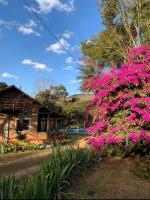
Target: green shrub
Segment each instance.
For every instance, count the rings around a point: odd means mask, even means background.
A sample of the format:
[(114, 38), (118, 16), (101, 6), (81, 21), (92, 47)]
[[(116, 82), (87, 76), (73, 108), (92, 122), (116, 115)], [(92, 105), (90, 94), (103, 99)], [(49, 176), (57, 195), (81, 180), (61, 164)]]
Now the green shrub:
[(150, 154), (150, 145), (145, 143), (142, 141), (141, 141), (137, 143), (130, 143), (132, 142), (128, 143), (130, 142), (119, 144), (120, 145), (116, 144), (109, 145), (104, 148), (104, 153), (109, 156), (111, 155), (114, 156), (124, 157), (133, 156), (137, 155), (146, 156)]
[(22, 143), (24, 142), (17, 142), (19, 143), (9, 144), (0, 144), (0, 153), (3, 154), (11, 153), (11, 152), (13, 153), (27, 151), (31, 151), (39, 149), (39, 146), (36, 144)]

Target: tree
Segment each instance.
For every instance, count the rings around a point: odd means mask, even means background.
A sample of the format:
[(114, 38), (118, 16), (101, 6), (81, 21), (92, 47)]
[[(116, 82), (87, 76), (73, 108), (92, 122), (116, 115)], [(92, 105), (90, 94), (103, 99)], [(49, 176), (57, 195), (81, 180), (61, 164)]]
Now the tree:
[(86, 112), (86, 108), (88, 104), (91, 101), (87, 100), (81, 100), (77, 98), (73, 98), (73, 100), (71, 101), (64, 101), (62, 105), (63, 113), (66, 115), (69, 122), (72, 123), (72, 119), (74, 121), (77, 126), (78, 124), (78, 126), (83, 128), (85, 124), (85, 119), (84, 115)]
[[(101, 65), (103, 67), (111, 67), (115, 65), (119, 66), (123, 63), (128, 61), (128, 55), (129, 47), (137, 47), (145, 43), (150, 44), (150, 14), (149, 9), (150, 5), (150, 1), (144, 0), (103, 0), (99, 0), (100, 13), (103, 19), (103, 23), (106, 27), (105, 30), (101, 31), (98, 36), (93, 37), (89, 40), (82, 43), (82, 50), (84, 57), (88, 57), (91, 61)], [(97, 69), (91, 68), (91, 66), (85, 64), (81, 66), (81, 79), (87, 77), (87, 79), (90, 75), (97, 74)]]
[(68, 93), (65, 87), (66, 86), (60, 85), (58, 86), (51, 86), (50, 89), (49, 89), (52, 96), (55, 100), (65, 99), (68, 95)]
[(49, 89), (46, 89), (42, 91), (40, 91), (36, 94), (35, 98), (44, 106), (52, 110), (53, 111), (57, 112), (57, 111), (61, 112), (61, 106), (59, 106), (59, 102), (65, 99), (65, 98), (68, 94), (67, 90), (66, 89), (63, 85), (58, 85), (60, 86), (50, 86)]
[(103, 18), (103, 22), (107, 29), (113, 27), (116, 29), (117, 33), (128, 38), (129, 40), (128, 39), (129, 46), (137, 47), (144, 43), (149, 43), (150, 41), (149, 33), (150, 29), (149, 27), (150, 23), (149, 21), (150, 17), (149, 9), (150, 3), (150, 1), (144, 0), (115, 0), (117, 1), (109, 0), (99, 0), (100, 10)]
[(8, 85), (4, 82), (0, 82), (0, 89), (2, 89), (8, 87)]

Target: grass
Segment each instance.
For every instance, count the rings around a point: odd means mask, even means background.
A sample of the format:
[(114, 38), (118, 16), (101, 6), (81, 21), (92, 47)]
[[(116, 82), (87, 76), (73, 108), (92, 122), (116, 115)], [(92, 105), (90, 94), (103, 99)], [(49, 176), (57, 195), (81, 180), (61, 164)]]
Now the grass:
[(54, 198), (59, 199), (63, 195), (62, 191), (72, 179), (74, 175), (81, 173), (84, 169), (96, 163), (97, 159), (91, 149), (87, 148), (82, 149), (73, 147), (63, 148), (58, 147), (53, 149), (51, 155), (49, 159), (41, 168), (39, 172), (36, 176), (28, 176), (23, 179), (19, 179), (14, 176), (4, 177), (0, 177), (0, 199), (52, 199)]

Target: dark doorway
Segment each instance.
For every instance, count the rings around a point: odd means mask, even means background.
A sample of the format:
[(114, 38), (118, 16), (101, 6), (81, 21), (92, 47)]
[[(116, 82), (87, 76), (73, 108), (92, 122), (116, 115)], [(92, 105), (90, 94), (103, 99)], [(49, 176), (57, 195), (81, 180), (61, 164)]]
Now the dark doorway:
[(47, 132), (47, 128), (48, 114), (39, 114), (38, 117), (38, 132)]

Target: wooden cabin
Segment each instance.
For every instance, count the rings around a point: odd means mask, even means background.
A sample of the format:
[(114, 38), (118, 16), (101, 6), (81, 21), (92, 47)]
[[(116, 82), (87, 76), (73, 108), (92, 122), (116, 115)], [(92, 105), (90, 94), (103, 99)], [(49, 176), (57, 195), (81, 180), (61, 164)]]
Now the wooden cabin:
[(36, 100), (25, 93), (20, 89), (13, 85), (1, 90), (0, 91), (0, 143), (7, 142), (14, 142), (18, 140), (19, 139), (23, 139), (26, 141), (36, 143), (42, 143), (47, 139), (48, 133), (54, 130), (61, 129), (63, 129), (65, 124), (65, 117), (56, 113), (54, 113), (50, 112), (47, 108), (41, 106), (39, 102), (36, 101)]

